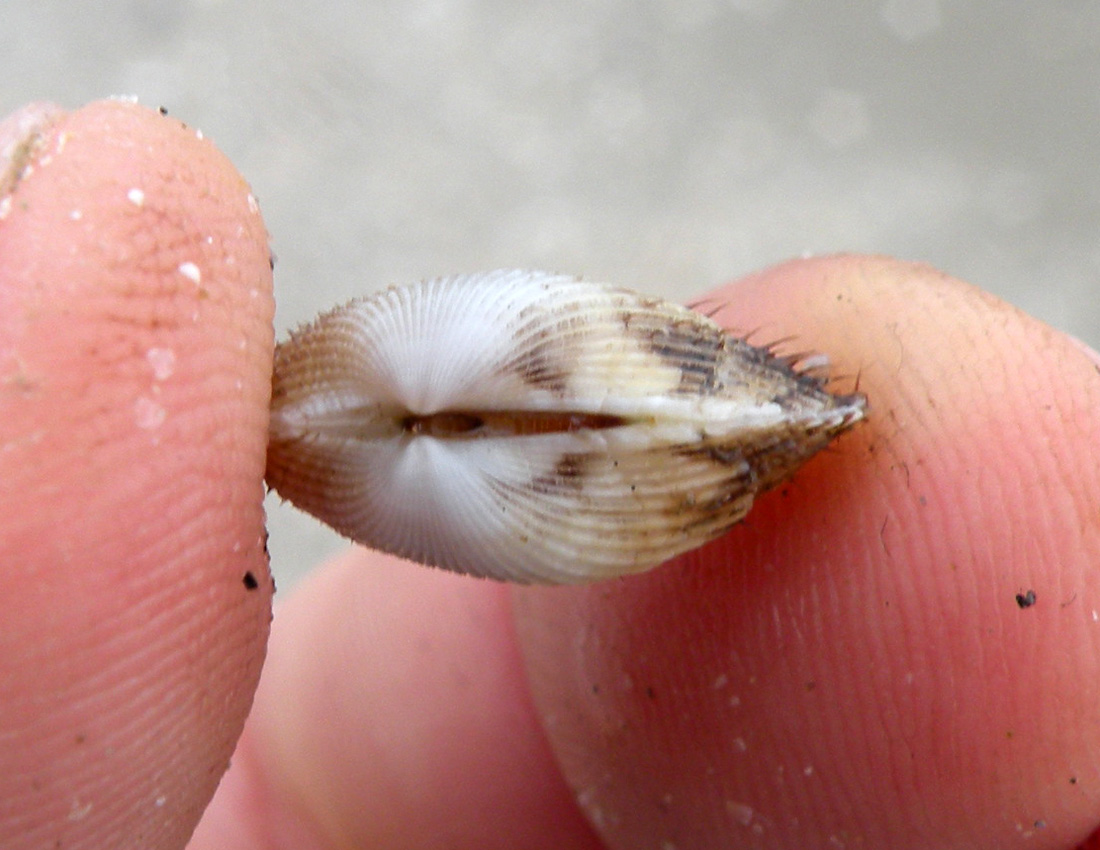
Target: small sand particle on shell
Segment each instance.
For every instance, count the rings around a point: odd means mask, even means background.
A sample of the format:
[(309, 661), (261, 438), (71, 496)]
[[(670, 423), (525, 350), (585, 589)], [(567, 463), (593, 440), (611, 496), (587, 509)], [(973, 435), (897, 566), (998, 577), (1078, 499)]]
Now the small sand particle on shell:
[(127, 195), (128, 200), (133, 204), (139, 207), (144, 206), (145, 195), (144, 191), (137, 187), (129, 189)]
[(259, 212), (259, 208), (258, 203), (255, 197), (252, 193), (248, 193), (247, 198), (247, 202), (250, 213), (255, 214)]
[(82, 219), (83, 215), (82, 211), (78, 209), (75, 209), (69, 212), (69, 218), (73, 221), (78, 221)]
[(180, 274), (197, 284), (201, 282), (202, 276), (199, 267), (193, 262), (188, 261), (180, 264), (178, 270)]
[(135, 401), (134, 408), (137, 427), (147, 430), (157, 429), (166, 420), (167, 412), (164, 407), (148, 397), (142, 396)]
[(734, 821), (743, 826), (749, 826), (753, 819), (754, 811), (751, 806), (731, 800), (726, 800), (725, 805), (726, 811)]
[(12, 207), (12, 200), (10, 194), (0, 199), (0, 220), (6, 219), (10, 212)]

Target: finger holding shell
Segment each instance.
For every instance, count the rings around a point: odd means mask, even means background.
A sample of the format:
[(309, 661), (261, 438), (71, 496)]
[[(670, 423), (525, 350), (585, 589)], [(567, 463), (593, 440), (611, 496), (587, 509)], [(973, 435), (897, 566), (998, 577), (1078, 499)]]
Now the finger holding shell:
[(865, 416), (865, 398), (830, 394), (819, 379), (793, 370), (788, 362), (723, 331), (713, 321), (681, 306), (621, 289), (549, 273), (506, 270), (431, 280), (378, 293), (337, 308), (296, 332), (276, 351), (267, 480), (282, 496), (357, 542), (431, 565), (501, 580), (560, 583), (588, 581), (643, 571), (722, 534), (747, 513), (756, 494), (789, 477), (803, 462)]

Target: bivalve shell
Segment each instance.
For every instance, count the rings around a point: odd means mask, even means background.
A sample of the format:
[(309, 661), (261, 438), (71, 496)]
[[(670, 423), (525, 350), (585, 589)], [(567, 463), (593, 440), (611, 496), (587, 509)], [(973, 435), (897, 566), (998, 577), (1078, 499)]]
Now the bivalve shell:
[(794, 370), (789, 362), (726, 332), (712, 321), (684, 307), (619, 288), (543, 272), (505, 270), (430, 280), (352, 301), (294, 333), (276, 351), (267, 480), (283, 497), (357, 542), (430, 565), (501, 580), (560, 583), (588, 581), (644, 571), (721, 534), (745, 515), (757, 494), (789, 477), (801, 464), (866, 415), (863, 395), (831, 395), (820, 378)]

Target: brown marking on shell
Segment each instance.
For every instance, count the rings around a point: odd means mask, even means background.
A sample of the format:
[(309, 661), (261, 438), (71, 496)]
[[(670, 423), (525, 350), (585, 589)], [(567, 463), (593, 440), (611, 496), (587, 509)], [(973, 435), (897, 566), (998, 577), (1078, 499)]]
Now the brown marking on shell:
[(704, 317), (683, 308), (670, 311), (668, 303), (644, 298), (622, 310), (620, 320), (627, 335), (639, 342), (641, 348), (680, 372), (680, 386), (671, 391), (684, 395), (712, 393), (715, 385), (717, 365), (721, 357), (725, 335), (719, 327)]
[(717, 367), (724, 350), (724, 338), (720, 331), (701, 322), (689, 319), (677, 321), (653, 328), (648, 334), (646, 342), (649, 351), (681, 370), (681, 382), (675, 392), (686, 395), (701, 394), (711, 395), (715, 392), (717, 380)]
[(526, 383), (536, 388), (545, 390), (557, 396), (562, 396), (566, 392), (570, 370), (562, 356), (563, 348), (562, 334), (569, 332), (569, 327), (563, 327), (561, 322), (548, 323), (546, 310), (536, 305), (531, 305), (518, 313), (513, 324), (512, 340), (518, 342), (527, 338), (531, 340), (516, 358), (506, 361), (501, 370), (514, 372)]
[(787, 392), (779, 394), (783, 397), (790, 397), (801, 391), (817, 396), (831, 396), (825, 388), (828, 382), (826, 378), (813, 369), (805, 371), (796, 368), (797, 364), (808, 355), (800, 354), (792, 356), (776, 354), (774, 348), (785, 341), (778, 341), (766, 346), (755, 346), (736, 336), (727, 335), (724, 344), (730, 355), (730, 364), (744, 369), (749, 373), (757, 376), (770, 375), (772, 383), (785, 383), (776, 379), (781, 377), (788, 379), (786, 383), (794, 385), (785, 388)]
[(579, 492), (584, 486), (585, 470), (588, 463), (588, 456), (578, 453), (567, 453), (561, 457), (550, 474), (535, 477), (531, 480), (530, 487), (533, 492), (544, 495), (552, 493)]
[(743, 466), (748, 465), (740, 444), (718, 444), (702, 441), (697, 444), (690, 444), (676, 447), (672, 450), (677, 456), (694, 459), (704, 458), (718, 465), (725, 467)]
[(565, 393), (568, 383), (569, 368), (558, 358), (552, 355), (549, 340), (545, 345), (527, 353), (521, 358), (506, 364), (506, 370), (515, 372), (526, 383), (536, 388), (545, 390), (556, 396), (561, 396)]

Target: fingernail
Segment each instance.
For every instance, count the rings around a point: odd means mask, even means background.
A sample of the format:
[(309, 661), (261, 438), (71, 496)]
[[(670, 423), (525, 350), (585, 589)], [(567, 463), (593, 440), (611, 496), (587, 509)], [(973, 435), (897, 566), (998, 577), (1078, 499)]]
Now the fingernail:
[(12, 113), (0, 122), (0, 199), (10, 194), (15, 188), (24, 175), (40, 144), (45, 132), (66, 113), (58, 105), (48, 102), (36, 102), (27, 105)]

